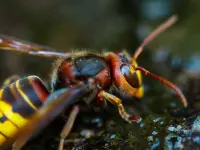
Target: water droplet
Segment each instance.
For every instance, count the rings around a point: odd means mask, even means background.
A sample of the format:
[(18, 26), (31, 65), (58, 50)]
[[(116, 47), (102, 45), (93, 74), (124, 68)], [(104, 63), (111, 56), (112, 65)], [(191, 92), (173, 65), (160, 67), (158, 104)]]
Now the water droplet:
[(153, 120), (154, 123), (158, 122), (161, 118), (160, 117), (158, 118)]
[(149, 141), (153, 141), (153, 136), (148, 136), (147, 139)]
[(113, 139), (116, 137), (115, 133), (114, 135), (113, 133), (110, 138)]
[(159, 133), (157, 131), (153, 131), (152, 133), (153, 135), (157, 135)]
[(171, 126), (167, 128), (169, 129), (167, 130), (171, 131), (175, 131), (176, 128)]

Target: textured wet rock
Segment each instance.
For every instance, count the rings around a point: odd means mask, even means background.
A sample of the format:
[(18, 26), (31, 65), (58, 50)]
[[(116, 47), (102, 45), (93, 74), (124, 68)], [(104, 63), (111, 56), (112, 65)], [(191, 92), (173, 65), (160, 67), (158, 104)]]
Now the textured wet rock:
[(186, 119), (181, 119), (166, 117), (155, 117), (151, 115), (148, 116), (142, 121), (137, 125), (139, 126), (136, 131), (128, 125), (130, 130), (129, 132), (122, 131), (117, 133), (104, 133), (100, 136), (91, 138), (78, 143), (73, 149), (79, 150), (92, 149), (96, 150), (107, 149), (148, 149), (152, 150), (163, 149), (182, 149), (186, 150), (193, 149), (200, 149), (200, 114), (196, 114)]
[(126, 136), (119, 133), (111, 134), (112, 133), (103, 134), (102, 136), (98, 137), (94, 137), (90, 139), (89, 139), (77, 144), (73, 149), (80, 150), (91, 149), (95, 150), (100, 149), (104, 150), (111, 149), (142, 149), (145, 147), (145, 143), (143, 143), (144, 145), (141, 144), (138, 138), (137, 139), (131, 131), (127, 136), (126, 134)]
[(168, 134), (165, 138), (165, 147), (168, 149), (199, 149), (200, 147), (200, 115), (198, 114), (194, 116), (193, 116), (191, 120), (191, 118), (184, 120), (186, 121), (180, 124), (177, 124), (173, 126), (172, 125), (168, 127)]

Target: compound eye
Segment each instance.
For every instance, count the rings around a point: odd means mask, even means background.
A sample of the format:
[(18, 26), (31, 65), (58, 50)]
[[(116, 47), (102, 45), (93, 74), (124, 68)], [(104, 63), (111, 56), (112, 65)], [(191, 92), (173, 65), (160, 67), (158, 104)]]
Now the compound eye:
[(139, 88), (140, 87), (139, 83), (139, 79), (137, 74), (136, 71), (132, 73), (131, 74), (129, 66), (125, 65), (122, 65), (120, 68), (122, 74), (125, 78), (126, 80), (131, 86), (135, 88)]

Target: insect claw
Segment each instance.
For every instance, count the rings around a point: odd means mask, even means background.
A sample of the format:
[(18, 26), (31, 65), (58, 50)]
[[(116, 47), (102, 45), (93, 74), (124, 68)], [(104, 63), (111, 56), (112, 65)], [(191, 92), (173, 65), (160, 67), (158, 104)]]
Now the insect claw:
[(126, 112), (123, 105), (121, 104), (119, 104), (118, 107), (119, 113), (124, 120), (131, 124), (134, 122), (139, 123), (142, 119), (137, 115), (132, 116)]
[(136, 115), (132, 116), (128, 119), (132, 122), (130, 123), (134, 122), (139, 123), (142, 121), (142, 118), (138, 116), (134, 116)]

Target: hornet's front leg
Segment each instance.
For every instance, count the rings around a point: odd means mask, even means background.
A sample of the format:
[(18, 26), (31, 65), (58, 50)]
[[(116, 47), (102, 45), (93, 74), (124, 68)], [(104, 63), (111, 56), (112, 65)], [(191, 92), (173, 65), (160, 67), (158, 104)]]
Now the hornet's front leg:
[(132, 116), (130, 115), (126, 112), (121, 100), (121, 99), (113, 95), (102, 90), (102, 91), (99, 92), (97, 97), (98, 99), (98, 100), (102, 101), (106, 100), (110, 102), (112, 104), (116, 105), (118, 108), (119, 113), (124, 120), (130, 123), (134, 122), (138, 122), (137, 123), (141, 121), (141, 120), (142, 119), (137, 116)]

